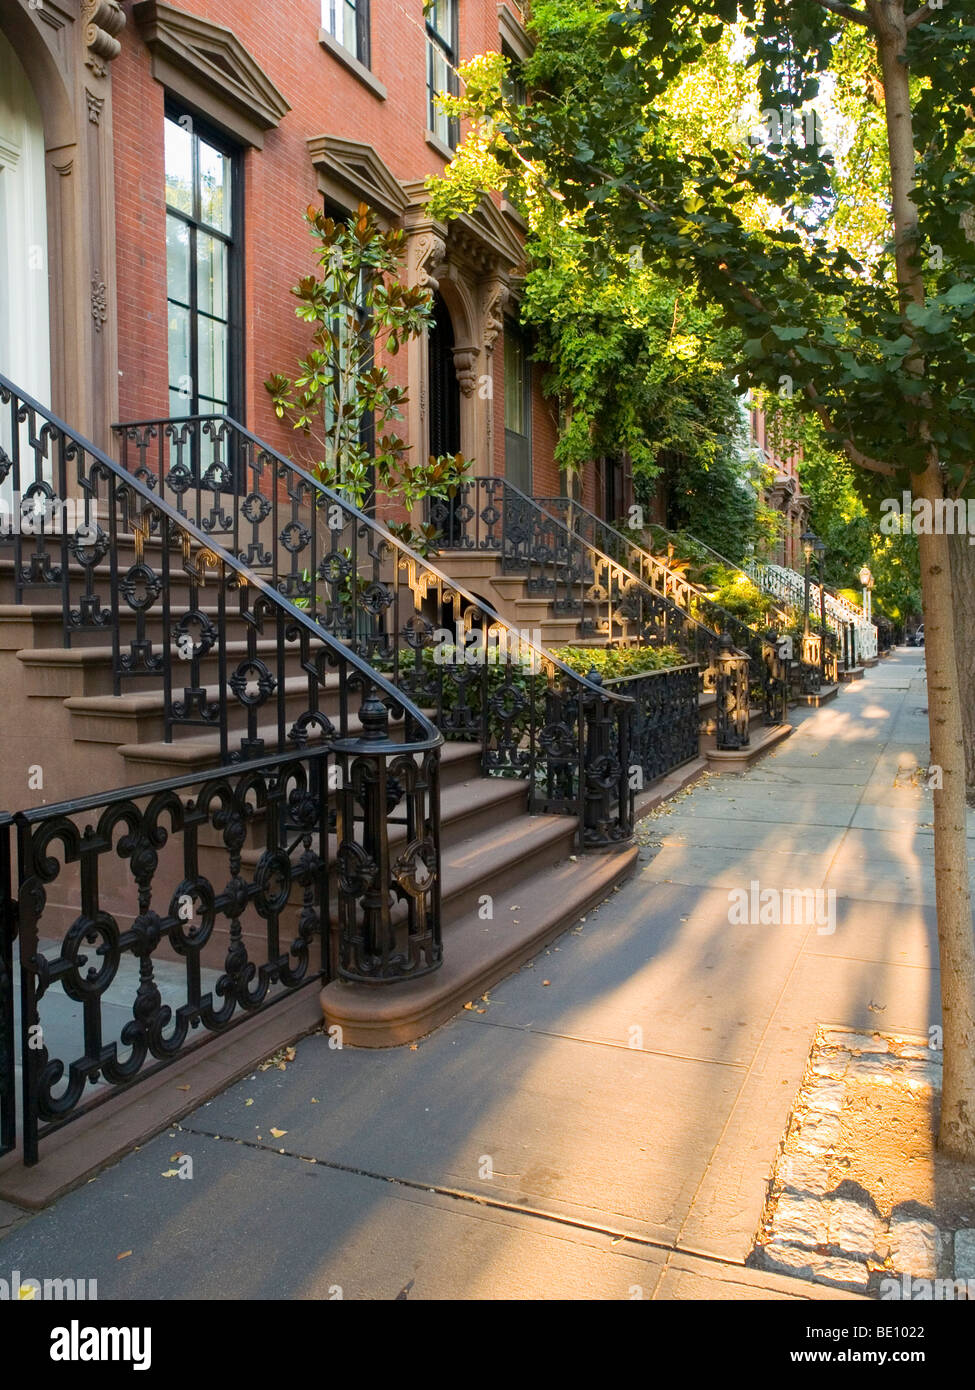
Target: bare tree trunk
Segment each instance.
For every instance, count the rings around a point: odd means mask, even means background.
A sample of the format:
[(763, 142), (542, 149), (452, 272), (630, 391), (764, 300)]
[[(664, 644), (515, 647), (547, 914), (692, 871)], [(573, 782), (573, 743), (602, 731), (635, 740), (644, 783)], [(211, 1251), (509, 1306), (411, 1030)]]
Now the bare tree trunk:
[(956, 657), (961, 693), (962, 724), (965, 750), (966, 790), (969, 805), (975, 805), (975, 545), (970, 545), (968, 536), (962, 533), (949, 536), (948, 541), (951, 564)]
[[(939, 1146), (952, 1155), (975, 1160), (975, 952), (969, 888), (966, 829), (965, 762), (958, 669), (956, 660), (949, 548), (946, 535), (920, 535), (919, 544), (925, 634), (931, 762), (942, 769), (942, 789), (934, 791), (935, 870), (944, 1044), (944, 1061)], [(910, 303), (925, 304), (925, 290), (917, 258), (918, 216), (912, 197), (915, 178), (915, 152), (906, 47), (904, 0), (866, 0), (877, 36), (884, 83), (898, 277), (904, 309)], [(932, 504), (944, 497), (944, 485), (936, 451), (930, 447), (925, 470), (914, 478), (914, 492)], [(907, 367), (923, 377), (924, 361), (918, 356)]]

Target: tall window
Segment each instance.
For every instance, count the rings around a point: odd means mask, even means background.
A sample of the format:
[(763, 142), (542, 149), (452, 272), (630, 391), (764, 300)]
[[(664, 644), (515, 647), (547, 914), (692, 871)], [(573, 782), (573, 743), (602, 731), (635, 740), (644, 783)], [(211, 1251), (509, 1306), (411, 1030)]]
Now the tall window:
[(532, 491), (531, 425), (531, 377), (524, 336), (513, 321), (506, 320), (504, 332), (504, 404), (505, 426), (505, 473), (508, 481), (530, 495)]
[(456, 148), (459, 138), (458, 122), (444, 113), (434, 98), (440, 94), (458, 95), (459, 88), (456, 71), (458, 56), (458, 25), (457, 0), (433, 0), (426, 14), (428, 116), (429, 130), (452, 149)]
[(322, 27), (356, 58), (365, 65), (369, 65), (369, 0), (322, 0)]
[(239, 354), (238, 340), (239, 215), (237, 211), (238, 160), (231, 149), (198, 127), (194, 117), (171, 112), (165, 118), (165, 160), (170, 414), (237, 413)]
[(502, 87), (504, 98), (511, 106), (524, 106), (527, 102), (527, 87), (524, 80), (521, 60), (506, 43), (502, 42), (502, 54), (509, 61)]

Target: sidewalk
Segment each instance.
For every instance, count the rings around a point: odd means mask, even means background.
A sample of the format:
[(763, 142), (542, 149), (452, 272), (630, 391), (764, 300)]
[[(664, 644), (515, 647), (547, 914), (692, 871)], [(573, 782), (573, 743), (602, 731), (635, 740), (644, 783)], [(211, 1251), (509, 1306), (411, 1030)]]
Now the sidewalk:
[[(796, 734), (743, 777), (710, 777), (642, 823), (641, 863), (635, 877), (537, 959), (416, 1047), (380, 1052), (333, 1049), (320, 1033), (303, 1041), (285, 1070), (258, 1071), (50, 1209), (32, 1218), (0, 1203), (0, 1276), (97, 1278), (99, 1298), (397, 1299), (840, 1298), (851, 1296), (743, 1266), (756, 1234), (768, 1178), (817, 1025), (922, 1033), (939, 1020), (930, 795), (897, 771), (928, 763), (923, 653), (901, 649), (821, 709), (796, 713)], [(836, 890), (836, 931), (821, 935), (814, 926), (730, 926), (729, 890), (764, 887)], [(177, 1154), (192, 1157), (193, 1180), (176, 1177)], [(518, 908), (498, 898), (498, 916)]]

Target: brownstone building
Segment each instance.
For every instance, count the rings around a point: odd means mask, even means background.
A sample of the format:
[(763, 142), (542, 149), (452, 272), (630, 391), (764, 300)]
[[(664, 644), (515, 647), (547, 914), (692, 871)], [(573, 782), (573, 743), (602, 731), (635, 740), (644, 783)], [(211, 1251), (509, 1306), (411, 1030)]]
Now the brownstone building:
[(558, 414), (540, 391), (541, 370), (517, 321), (523, 230), (514, 208), (486, 197), (477, 213), (442, 226), (427, 215), (424, 179), (442, 169), (461, 134), (434, 103), (436, 91), (456, 89), (456, 65), (475, 53), (501, 49), (515, 61), (528, 55), (530, 42), (516, 0), (438, 0), (425, 12), (418, 0), (289, 0), (245, 7), (226, 0), (187, 0), (179, 6), (156, 0), (0, 0), (0, 153), (4, 258), (0, 272), (0, 370), (102, 447), (110, 445), (112, 423), (181, 414), (227, 413), (289, 452), (294, 438), (275, 419), (263, 382), (272, 371), (289, 371), (308, 343), (307, 329), (295, 319), (290, 287), (313, 267), (313, 245), (302, 215), (309, 202), (343, 215), (365, 200), (386, 224), (407, 230), (407, 279), (435, 290), (435, 329), (394, 367), (409, 384), (407, 438), (419, 454), (461, 450), (482, 474), (502, 474), (537, 496), (562, 491), (553, 458)]
[(799, 475), (801, 452), (797, 450), (784, 457), (774, 443), (769, 442), (765, 412), (753, 407), (749, 410), (751, 441), (763, 462), (775, 470), (774, 479), (765, 491), (765, 503), (781, 515), (779, 536), (773, 549), (765, 558), (785, 567), (801, 571), (804, 563), (800, 537), (809, 525), (810, 499), (802, 491)]

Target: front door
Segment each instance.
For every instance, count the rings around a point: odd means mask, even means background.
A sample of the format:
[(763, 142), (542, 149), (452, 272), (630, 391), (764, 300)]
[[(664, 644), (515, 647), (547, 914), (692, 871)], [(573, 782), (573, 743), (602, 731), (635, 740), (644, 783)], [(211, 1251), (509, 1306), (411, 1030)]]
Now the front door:
[[(43, 405), (51, 406), (51, 388), (45, 156), (45, 142), (41, 112), (31, 84), (11, 45), (0, 31), (0, 372)], [(0, 446), (11, 451), (9, 412), (4, 412), (0, 428)], [(9, 476), (0, 486), (0, 494), (9, 509), (14, 479)], [(33, 481), (33, 469), (20, 480), (22, 492)], [(44, 460), (45, 480), (50, 482), (50, 460)]]
[[(433, 318), (428, 328), (429, 424), (429, 454), (435, 457), (452, 456), (460, 453), (460, 390), (453, 357), (455, 339), (450, 314), (439, 295), (435, 298)], [(434, 520), (443, 528), (445, 549), (460, 543), (455, 519), (456, 499), (448, 505), (445, 516), (438, 507)]]

